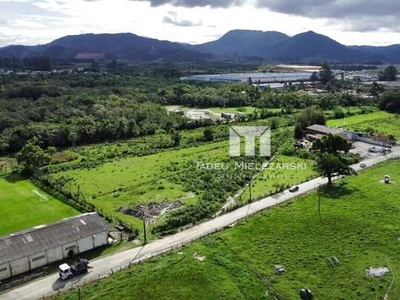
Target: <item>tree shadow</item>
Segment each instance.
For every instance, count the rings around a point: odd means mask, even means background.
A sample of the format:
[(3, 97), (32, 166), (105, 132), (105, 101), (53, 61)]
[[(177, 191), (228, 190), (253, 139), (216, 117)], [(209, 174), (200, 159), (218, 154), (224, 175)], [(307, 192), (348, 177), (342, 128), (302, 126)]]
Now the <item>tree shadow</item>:
[(4, 178), (7, 182), (12, 183), (17, 183), (21, 181), (27, 180), (29, 178), (24, 176), (19, 173), (15, 172), (16, 173), (11, 173), (4, 176), (1, 178)]
[(350, 188), (347, 183), (348, 182), (341, 182), (336, 184), (323, 186), (321, 189), (321, 196), (328, 197), (328, 198), (337, 199), (347, 195), (350, 195), (359, 189), (355, 188)]

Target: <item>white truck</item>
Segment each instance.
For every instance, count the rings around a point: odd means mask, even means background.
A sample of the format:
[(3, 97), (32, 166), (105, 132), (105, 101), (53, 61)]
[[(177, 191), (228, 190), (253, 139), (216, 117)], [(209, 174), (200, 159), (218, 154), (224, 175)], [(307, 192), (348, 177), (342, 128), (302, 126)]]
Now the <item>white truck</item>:
[(85, 259), (78, 259), (80, 260), (71, 266), (70, 266), (66, 263), (63, 264), (59, 266), (59, 276), (61, 280), (67, 280), (75, 276), (88, 272), (89, 266), (89, 261)]

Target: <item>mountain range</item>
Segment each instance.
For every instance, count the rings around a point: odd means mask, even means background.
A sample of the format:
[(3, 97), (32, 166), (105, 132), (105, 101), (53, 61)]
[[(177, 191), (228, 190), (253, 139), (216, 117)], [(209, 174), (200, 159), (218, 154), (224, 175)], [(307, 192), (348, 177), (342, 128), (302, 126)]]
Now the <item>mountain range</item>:
[(18, 59), (36, 56), (47, 56), (54, 60), (67, 61), (81, 59), (120, 59), (141, 62), (175, 62), (194, 61), (199, 62), (229, 60), (252, 60), (256, 59), (262, 61), (292, 63), (319, 63), (325, 61), (336, 63), (400, 63), (400, 45), (395, 45), (378, 47), (370, 46), (346, 46), (326, 36), (311, 31), (299, 34), (291, 37), (283, 33), (272, 31), (232, 30), (217, 40), (203, 44), (195, 45), (183, 44), (143, 37), (131, 33), (111, 34), (87, 34), (63, 37), (45, 45), (29, 46), (14, 45), (0, 48), (0, 57), (13, 57)]

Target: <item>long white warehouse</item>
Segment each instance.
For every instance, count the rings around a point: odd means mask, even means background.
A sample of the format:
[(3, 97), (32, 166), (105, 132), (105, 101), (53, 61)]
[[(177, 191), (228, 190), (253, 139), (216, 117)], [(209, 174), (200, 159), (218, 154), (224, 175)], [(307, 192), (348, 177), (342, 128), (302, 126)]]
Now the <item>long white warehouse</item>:
[(59, 222), (39, 226), (26, 230), (14, 233), (0, 238), (0, 281), (64, 259), (72, 256), (107, 244), (110, 228), (109, 224), (96, 213), (88, 213), (70, 218), (64, 219)]

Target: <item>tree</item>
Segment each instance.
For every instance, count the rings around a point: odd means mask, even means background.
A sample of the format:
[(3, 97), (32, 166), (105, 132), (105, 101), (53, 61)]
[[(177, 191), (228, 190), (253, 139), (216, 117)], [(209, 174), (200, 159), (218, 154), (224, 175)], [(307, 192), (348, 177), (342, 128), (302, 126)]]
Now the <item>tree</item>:
[(309, 107), (309, 108), (304, 109), (300, 114), (297, 119), (295, 127), (295, 138), (298, 139), (302, 138), (307, 127), (315, 124), (324, 125), (326, 124), (326, 119), (324, 114), (323, 111), (317, 108), (313, 107)]
[(295, 139), (301, 139), (303, 138), (305, 134), (304, 131), (298, 123), (295, 127), (294, 134)]
[(315, 82), (319, 81), (319, 77), (317, 72), (313, 72), (311, 76), (310, 75), (310, 80), (311, 82)]
[(384, 71), (379, 73), (379, 80), (384, 81), (396, 81), (398, 73), (398, 71), (395, 66), (391, 65), (392, 66), (387, 67)]
[(20, 152), (16, 154), (16, 158), (19, 164), (24, 166), (24, 170), (27, 174), (31, 174), (37, 171), (39, 167), (49, 164), (51, 158), (49, 154), (45, 153), (41, 147), (33, 144), (29, 143), (24, 146)]
[(385, 92), (382, 97), (379, 104), (381, 110), (385, 110), (389, 112), (398, 113), (400, 113), (400, 92), (396, 91), (388, 91), (390, 92)]
[(384, 91), (384, 87), (380, 85), (375, 81), (372, 84), (369, 92), (371, 96), (372, 96), (376, 99), (379, 100), (379, 94), (383, 92)]
[(180, 133), (174, 129), (171, 129), (170, 133), (172, 141), (173, 141), (173, 145), (175, 146), (179, 146), (181, 141), (181, 137), (182, 138)]
[(321, 83), (325, 85), (335, 79), (334, 73), (333, 73), (329, 64), (328, 63), (323, 63), (319, 72), (319, 76), (318, 76)]
[(94, 72), (98, 72), (100, 69), (99, 63), (97, 61), (93, 60), (92, 59), (91, 66), (91, 70)]
[(332, 186), (332, 177), (342, 175), (351, 175), (356, 172), (350, 167), (350, 162), (345, 159), (339, 155), (328, 153), (321, 153), (317, 159), (317, 168), (321, 176), (328, 178), (328, 184)]
[(338, 156), (342, 153), (348, 154), (351, 148), (351, 143), (345, 138), (339, 135), (335, 135), (329, 134), (316, 141), (313, 144), (312, 150), (316, 150), (321, 153), (325, 153), (332, 154), (336, 156)]
[(206, 128), (203, 132), (203, 136), (205, 141), (213, 141), (214, 137), (214, 133), (212, 129), (210, 128)]

